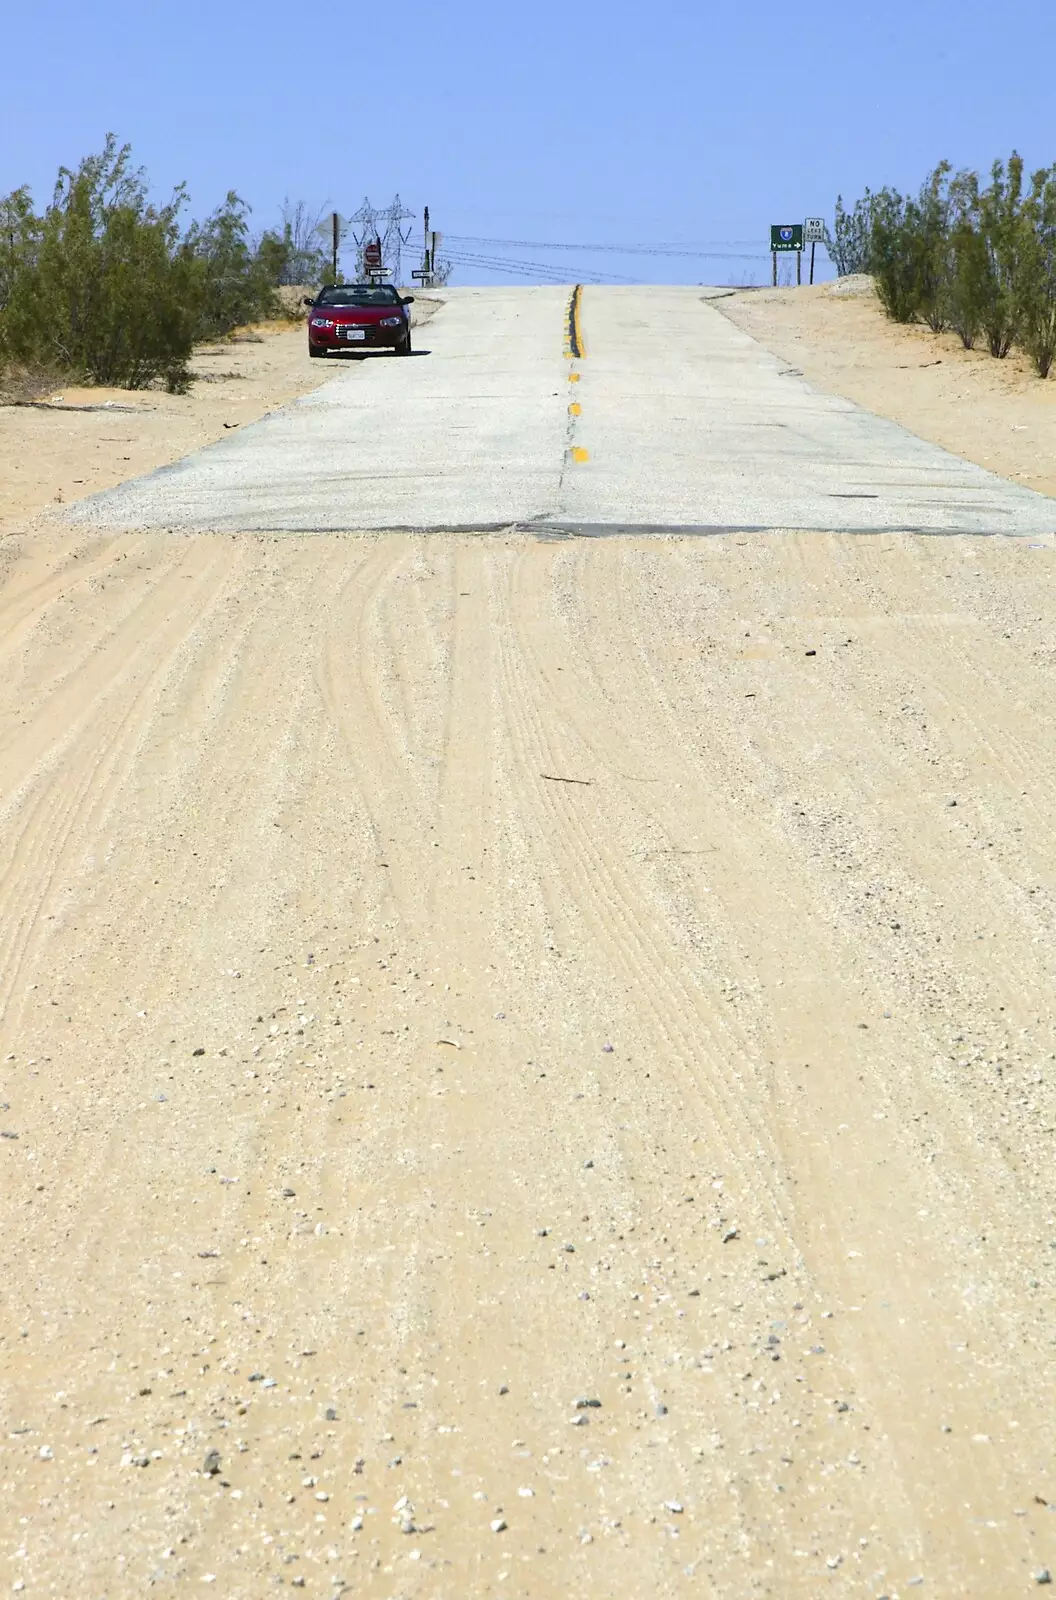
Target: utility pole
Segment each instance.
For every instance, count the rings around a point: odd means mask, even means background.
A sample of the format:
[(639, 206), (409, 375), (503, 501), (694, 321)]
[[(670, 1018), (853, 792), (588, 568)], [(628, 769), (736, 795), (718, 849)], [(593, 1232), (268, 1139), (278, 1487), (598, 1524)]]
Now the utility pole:
[(805, 220), (803, 233), (804, 243), (810, 243), (810, 255), (809, 282), (812, 286), (814, 282), (815, 258), (816, 243), (825, 243), (827, 235), (827, 230), (824, 218), (820, 217), (810, 217)]
[(340, 219), (339, 215), (336, 211), (332, 213), (332, 280), (335, 284), (338, 280), (338, 262), (340, 227)]
[(423, 258), (422, 267), (425, 274), (422, 278), (422, 287), (431, 286), (435, 254), (434, 237), (430, 232), (430, 210), (427, 205), (424, 209), (423, 222), (424, 239), (423, 244)]

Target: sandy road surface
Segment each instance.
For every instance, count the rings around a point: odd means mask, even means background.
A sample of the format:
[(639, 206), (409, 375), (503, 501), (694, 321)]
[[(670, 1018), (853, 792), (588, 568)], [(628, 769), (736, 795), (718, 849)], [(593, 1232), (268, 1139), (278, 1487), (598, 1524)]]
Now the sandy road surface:
[(277, 1582), (380, 1596), (910, 1595), (1015, 1596), (1056, 1556), (1052, 1428), (1054, 1060), (1052, 555), (1021, 542), (798, 535), (681, 541), (120, 536), (85, 543), (65, 532), (17, 566), (2, 594), (2, 1130), (2, 1183), (3, 1577), (31, 1594), (119, 1597), (199, 1590), (256, 1599)]
[[(1056, 1563), (1052, 1403), (1056, 1271), (1053, 785), (1056, 560), (1050, 539), (742, 531), (708, 538), (123, 532), (52, 524), (9, 546), (0, 620), (0, 1580), (36, 1595), (114, 1600), (170, 1591), (256, 1599), (280, 1586), (408, 1600), (502, 1597), (774, 1596), (1017, 1596)], [(571, 466), (595, 469), (595, 509), (613, 494), (613, 448), (633, 437), (611, 395), (618, 378), (650, 441), (658, 400), (625, 383), (588, 317), (581, 412), (528, 404), (521, 484), (541, 465), (567, 483)], [(849, 412), (817, 405), (795, 451), (813, 485), (824, 482)], [(512, 460), (512, 400), (477, 412), (480, 453)], [(756, 347), (707, 308), (747, 382), (766, 386)], [(1041, 518), (1050, 504), (979, 477), (987, 506)], [(364, 363), (325, 392), (384, 384), (424, 363)], [(696, 431), (735, 439), (714, 396)], [(612, 298), (610, 330), (620, 337), (629, 301)]]

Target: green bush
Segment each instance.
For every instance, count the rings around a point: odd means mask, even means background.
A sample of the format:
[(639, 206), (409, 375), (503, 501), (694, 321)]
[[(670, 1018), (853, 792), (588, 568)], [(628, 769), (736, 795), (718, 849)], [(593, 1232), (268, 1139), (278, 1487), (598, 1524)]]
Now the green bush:
[(921, 258), (920, 242), (915, 233), (911, 204), (899, 192), (885, 188), (872, 197), (869, 249), (870, 269), (874, 277), (877, 293), (888, 316), (898, 322), (907, 323), (917, 319), (922, 304)]
[[(143, 176), (130, 168), (130, 152), (109, 138), (102, 154), (85, 159), (76, 171), (61, 169), (51, 203), (40, 218), (23, 217), (23, 251), (9, 263), (7, 295), (0, 316), (0, 347), (10, 360), (65, 367), (95, 382), (139, 389), (160, 378), (171, 388), (184, 388), (194, 333), (196, 286), (191, 264), (180, 253), (177, 217), (185, 197), (179, 189), (161, 209), (148, 204)], [(20, 205), (15, 195), (3, 204), (7, 210)]]
[(259, 255), (266, 259), (271, 281), (282, 287), (317, 285), (325, 282), (330, 272), (330, 253), (320, 243), (320, 230), (323, 214), (312, 210), (304, 201), (293, 202), (286, 196), (281, 207), (281, 231), (270, 230), (264, 233), (257, 248)]
[(1015, 344), (1028, 354), (1040, 376), (1046, 377), (1056, 363), (1056, 167), (1035, 172), (1025, 192), (1023, 159), (1014, 151), (1007, 162), (994, 162), (985, 188), (974, 172), (961, 172), (951, 179), (949, 163), (940, 163), (913, 199), (890, 188), (869, 192), (848, 214), (839, 198), (836, 211), (837, 268), (842, 271), (839, 251), (867, 264), (887, 315), (898, 322), (923, 321), (936, 332), (951, 326), (968, 349), (982, 335), (992, 356), (1003, 359)]
[(881, 302), (891, 319), (904, 323), (922, 319), (937, 333), (947, 325), (946, 288), (949, 274), (950, 230), (949, 163), (939, 163), (914, 200), (888, 188), (869, 196), (869, 228), (867, 257)]
[(958, 333), (965, 348), (971, 350), (982, 327), (990, 272), (989, 254), (986, 240), (976, 218), (978, 187), (974, 174), (960, 174), (954, 185), (954, 214), (951, 220), (949, 270), (945, 290), (948, 324)]
[(908, 206), (908, 220), (912, 241), (912, 254), (916, 263), (918, 313), (934, 332), (942, 332), (948, 323), (947, 289), (950, 273), (950, 226), (951, 204), (949, 180), (950, 164), (942, 161), (923, 186), (916, 201)]
[(223, 205), (202, 224), (193, 225), (183, 245), (181, 253), (195, 264), (197, 288), (195, 335), (201, 339), (220, 338), (238, 326), (277, 314), (276, 278), (269, 276), (275, 268), (270, 249), (265, 255), (251, 249), (247, 218), (248, 208), (234, 191), (229, 192)]
[(41, 225), (33, 210), (29, 189), (24, 187), (0, 199), (0, 318), (11, 297), (17, 280), (25, 265), (35, 259), (40, 241)]
[(1047, 377), (1056, 359), (1056, 167), (1049, 171), (1041, 170), (1033, 175), (1030, 194), (1024, 203), (1022, 237), (1019, 259), (1019, 339), (1041, 378)]
[(132, 166), (130, 149), (109, 136), (101, 153), (87, 158), (74, 170), (61, 168), (49, 205), (37, 216), (25, 187), (0, 200), (0, 363), (21, 369), (50, 368), (76, 374), (91, 382), (137, 389), (161, 382), (172, 391), (184, 391), (191, 380), (188, 364), (196, 340), (227, 335), (236, 325), (278, 314), (276, 285), (287, 262), (284, 241), (273, 234), (251, 245), (245, 205), (233, 191), (206, 221), (180, 229), (187, 196), (181, 185), (163, 206), (150, 203), (144, 173)]
[(840, 277), (869, 272), (869, 245), (872, 197), (868, 188), (864, 197), (855, 202), (853, 209), (849, 212), (844, 208), (842, 196), (838, 196), (835, 204), (834, 226), (831, 231), (826, 228), (825, 247)]
[(1014, 152), (1007, 163), (994, 161), (989, 186), (979, 194), (977, 206), (980, 230), (986, 243), (988, 270), (984, 280), (981, 325), (991, 354), (996, 358), (1005, 358), (1015, 341), (1021, 318), (1018, 271), (1020, 249), (1023, 242), (1024, 218), (1021, 207), (1023, 166), (1022, 159)]

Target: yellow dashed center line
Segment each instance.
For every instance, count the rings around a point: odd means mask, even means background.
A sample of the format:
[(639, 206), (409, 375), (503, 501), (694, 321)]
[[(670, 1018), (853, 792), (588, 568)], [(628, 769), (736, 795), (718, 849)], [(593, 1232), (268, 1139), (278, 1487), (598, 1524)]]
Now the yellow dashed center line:
[[(586, 355), (580, 320), (580, 309), (583, 286), (577, 285), (573, 290), (567, 307), (564, 354), (568, 360), (582, 360)], [(583, 464), (590, 460), (589, 451), (581, 446), (569, 444), (568, 458), (572, 464)], [(582, 413), (582, 405), (577, 401), (572, 401), (567, 408), (570, 419), (578, 419)], [(571, 371), (569, 375), (569, 383), (580, 383), (580, 371)]]
[(581, 285), (576, 285), (573, 290), (567, 307), (565, 338), (565, 354), (567, 359), (579, 359), (585, 356), (580, 320), (580, 303), (582, 291)]

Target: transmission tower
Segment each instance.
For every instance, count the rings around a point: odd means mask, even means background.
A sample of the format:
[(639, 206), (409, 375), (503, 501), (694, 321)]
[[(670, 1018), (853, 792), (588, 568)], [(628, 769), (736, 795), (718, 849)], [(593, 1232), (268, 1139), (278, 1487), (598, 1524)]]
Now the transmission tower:
[(378, 211), (371, 203), (369, 199), (365, 197), (361, 207), (348, 219), (357, 250), (355, 276), (357, 280), (362, 281), (370, 275), (368, 265), (368, 250), (373, 255), (372, 246), (379, 245), (382, 249), (382, 262), (384, 246), (380, 236)]
[(409, 229), (405, 235), (403, 229), (404, 222), (412, 220), (417, 214), (403, 206), (398, 193), (389, 207), (378, 214), (378, 221), (385, 228), (382, 235), (383, 259), (385, 266), (391, 273), (394, 282), (398, 285), (402, 282), (402, 248), (409, 242), (411, 235)]
[(397, 194), (391, 205), (379, 210), (366, 197), (359, 209), (349, 220), (357, 249), (356, 274), (360, 279), (383, 274), (391, 277), (396, 284), (401, 283), (402, 261), (402, 250), (410, 240), (410, 230), (404, 233), (403, 224), (413, 219), (415, 213), (406, 208)]

